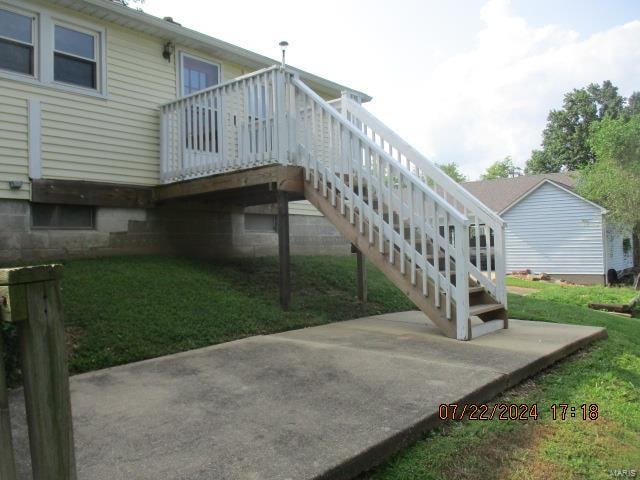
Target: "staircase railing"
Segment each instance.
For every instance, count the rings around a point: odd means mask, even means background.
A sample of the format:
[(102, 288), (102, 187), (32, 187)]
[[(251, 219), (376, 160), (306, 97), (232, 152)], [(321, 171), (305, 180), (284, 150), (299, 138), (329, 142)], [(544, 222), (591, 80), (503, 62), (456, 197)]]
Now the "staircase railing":
[(468, 268), (472, 276), (477, 280), (506, 308), (507, 300), (505, 281), (506, 261), (504, 254), (504, 223), (500, 217), (451, 178), (361, 105), (351, 99), (347, 95), (343, 95), (339, 103), (335, 103), (336, 108), (365, 135), (379, 146), (398, 164), (403, 166), (421, 179), (451, 205), (470, 219), (470, 253)]
[(503, 225), (499, 218), (362, 107), (345, 96), (338, 102), (326, 102), (292, 72), (274, 66), (173, 101), (161, 106), (161, 178), (163, 182), (172, 182), (270, 164), (294, 164), (304, 167), (307, 179), (367, 237), (394, 265), (398, 262), (402, 273), (409, 272), (408, 278), (414, 286), (420, 277), (424, 295), (435, 295), (434, 303), (452, 323), (453, 332), (458, 339), (468, 339), (469, 293), (469, 275), (478, 280), (497, 300), (506, 305), (506, 294), (504, 286)]
[[(469, 257), (469, 222), (466, 216), (443, 198), (406, 166), (398, 162), (299, 79), (291, 75), (286, 82), (294, 88), (288, 92), (294, 108), (288, 114), (297, 118), (296, 138), (299, 149), (296, 163), (304, 167), (307, 179), (364, 235), (368, 235), (369, 245), (377, 244), (380, 253), (386, 254), (390, 263), (398, 262), (402, 273), (415, 285), (417, 277), (421, 275), (423, 295), (434, 295), (434, 303), (455, 324), (454, 335), (460, 339), (468, 338), (469, 299), (468, 262), (455, 260)], [(440, 291), (445, 292), (445, 304), (441, 306)]]

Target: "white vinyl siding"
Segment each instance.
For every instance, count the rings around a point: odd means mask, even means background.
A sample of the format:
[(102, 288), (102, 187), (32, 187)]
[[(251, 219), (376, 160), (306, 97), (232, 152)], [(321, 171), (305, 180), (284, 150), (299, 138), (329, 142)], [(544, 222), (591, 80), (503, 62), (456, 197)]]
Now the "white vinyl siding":
[[(0, 122), (0, 198), (26, 199), (30, 197), (28, 177), (28, 108), (26, 99), (17, 97), (2, 87), (2, 81), (0, 81)], [(14, 180), (26, 182), (20, 190), (10, 190), (8, 182)]]
[[(59, 14), (64, 19), (74, 19), (104, 29), (106, 64), (106, 91), (104, 97), (63, 90), (33, 81), (24, 81), (0, 76), (0, 162), (0, 198), (29, 198), (30, 192), (28, 182), (18, 191), (9, 191), (8, 180), (28, 181), (28, 99), (39, 100), (41, 105), (41, 142), (42, 178), (82, 180), (144, 185), (155, 185), (159, 183), (159, 105), (175, 99), (178, 93), (177, 55), (173, 55), (169, 63), (162, 55), (165, 40), (146, 35), (63, 8), (48, 6), (54, 17)], [(222, 61), (205, 53), (177, 45), (177, 49), (221, 65), (222, 81), (228, 80), (247, 72), (238, 65)]]
[(289, 213), (293, 215), (321, 216), (322, 216), (322, 213), (314, 207), (311, 203), (305, 200), (290, 202), (289, 207)]
[[(617, 228), (611, 225), (607, 224), (606, 230), (607, 232), (607, 267), (608, 269), (612, 268), (618, 271), (633, 267), (633, 247), (631, 229)], [(624, 239), (628, 239), (628, 243), (630, 247), (626, 253), (624, 250), (623, 245)]]
[(507, 271), (531, 269), (533, 273), (565, 274), (604, 274), (604, 261), (602, 211), (597, 207), (550, 183), (545, 183), (502, 215), (506, 223), (506, 247)]

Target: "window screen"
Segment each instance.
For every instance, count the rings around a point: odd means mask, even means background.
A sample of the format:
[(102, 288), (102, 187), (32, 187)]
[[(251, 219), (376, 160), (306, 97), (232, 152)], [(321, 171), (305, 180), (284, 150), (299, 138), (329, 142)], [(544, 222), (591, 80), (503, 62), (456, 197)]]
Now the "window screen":
[(97, 89), (96, 36), (58, 25), (55, 28), (54, 61), (54, 80), (92, 89)]
[(34, 18), (6, 10), (0, 9), (0, 69), (2, 69), (29, 75), (34, 75), (34, 47), (33, 30)]

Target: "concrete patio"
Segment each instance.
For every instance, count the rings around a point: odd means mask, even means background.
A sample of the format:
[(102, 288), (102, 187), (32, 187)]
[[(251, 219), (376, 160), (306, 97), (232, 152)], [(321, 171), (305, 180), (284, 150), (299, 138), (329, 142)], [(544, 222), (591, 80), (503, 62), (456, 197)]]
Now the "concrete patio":
[[(349, 478), (370, 468), (438, 423), (438, 405), (464, 401), (484, 401), (596, 339), (606, 337), (606, 331), (601, 328), (512, 320), (509, 328), (465, 343), (445, 337), (418, 312), (404, 312), (348, 321), (272, 335), (253, 337), (220, 345), (71, 377), (78, 477), (87, 480), (237, 479), (248, 480), (279, 479)], [(20, 478), (29, 478), (29, 453), (21, 391), (12, 393), (12, 417)]]

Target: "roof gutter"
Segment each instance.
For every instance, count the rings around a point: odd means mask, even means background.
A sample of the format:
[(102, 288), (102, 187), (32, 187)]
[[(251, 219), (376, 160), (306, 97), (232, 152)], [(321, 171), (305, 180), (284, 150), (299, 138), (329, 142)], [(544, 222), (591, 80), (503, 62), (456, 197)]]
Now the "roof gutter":
[[(201, 49), (212, 49), (226, 53), (230, 60), (235, 61), (250, 68), (260, 69), (281, 63), (276, 60), (259, 54), (207, 35), (126, 6), (117, 4), (109, 0), (50, 0), (51, 3), (81, 11), (91, 15), (90, 6), (102, 13), (116, 15), (163, 32), (164, 37), (182, 43), (190, 43), (195, 44)], [(320, 89), (335, 92), (340, 96), (340, 92), (346, 91), (360, 98), (363, 103), (369, 101), (373, 98), (365, 93), (331, 81), (327, 79), (288, 65), (288, 68), (295, 72), (305, 81)]]

